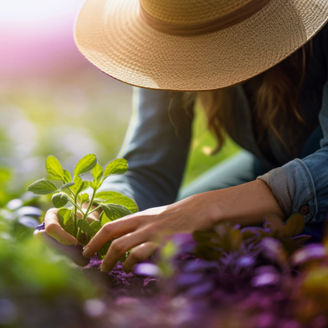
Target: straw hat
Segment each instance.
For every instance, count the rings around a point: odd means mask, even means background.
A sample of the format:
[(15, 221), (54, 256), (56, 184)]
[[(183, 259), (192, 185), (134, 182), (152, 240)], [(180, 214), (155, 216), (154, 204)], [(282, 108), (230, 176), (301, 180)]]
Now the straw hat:
[(312, 38), (328, 20), (328, 0), (86, 0), (77, 20), (75, 32), (75, 40), (79, 49), (85, 57), (104, 72), (117, 79), (130, 84), (148, 88), (174, 90), (207, 90), (216, 89), (239, 83), (268, 69), (284, 59)]

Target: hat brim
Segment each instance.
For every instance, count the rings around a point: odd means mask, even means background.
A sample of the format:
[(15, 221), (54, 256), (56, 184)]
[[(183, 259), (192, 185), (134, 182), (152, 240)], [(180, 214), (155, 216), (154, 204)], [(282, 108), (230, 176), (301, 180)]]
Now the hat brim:
[(149, 26), (141, 17), (138, 0), (87, 0), (82, 8), (77, 20), (75, 30), (75, 41), (79, 50), (88, 60), (110, 76), (129, 84), (141, 87), (156, 89), (190, 91), (210, 90), (222, 88), (242, 82), (266, 70), (280, 62), (312, 38), (325, 24), (328, 20), (328, 0), (271, 0), (265, 7), (245, 21), (230, 27), (208, 34), (193, 36), (176, 36), (163, 33)]

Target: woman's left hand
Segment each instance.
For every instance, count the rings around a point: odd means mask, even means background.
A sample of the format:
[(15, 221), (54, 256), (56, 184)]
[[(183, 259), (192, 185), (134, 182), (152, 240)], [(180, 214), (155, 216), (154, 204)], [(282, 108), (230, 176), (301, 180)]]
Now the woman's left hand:
[(236, 186), (207, 192), (191, 196), (185, 199), (167, 206), (157, 207), (124, 217), (116, 221), (105, 224), (91, 240), (85, 248), (83, 253), (84, 257), (90, 257), (95, 253), (107, 242), (114, 239), (104, 259), (101, 270), (106, 272), (110, 271), (126, 251), (133, 249), (123, 266), (126, 271), (131, 271), (135, 264), (148, 258), (154, 251), (158, 243), (177, 233), (189, 233), (199, 230), (206, 230), (211, 228), (221, 220), (226, 220), (243, 225), (258, 224), (263, 222), (264, 216), (271, 214), (284, 218), (285, 216), (270, 189), (262, 180), (258, 179), (253, 181)]
[(219, 218), (219, 211), (213, 198), (214, 196), (213, 192), (209, 192), (191, 196), (181, 201), (165, 206), (153, 208), (127, 216), (121, 219), (105, 224), (92, 239), (84, 249), (83, 256), (90, 257), (94, 254), (108, 241), (113, 240), (103, 261), (101, 268), (102, 271), (106, 272), (110, 271), (125, 252), (133, 248), (123, 265), (125, 271), (130, 272), (136, 263), (144, 260), (151, 256), (158, 244), (167, 238), (177, 233), (189, 233), (198, 230), (203, 230), (211, 228)]

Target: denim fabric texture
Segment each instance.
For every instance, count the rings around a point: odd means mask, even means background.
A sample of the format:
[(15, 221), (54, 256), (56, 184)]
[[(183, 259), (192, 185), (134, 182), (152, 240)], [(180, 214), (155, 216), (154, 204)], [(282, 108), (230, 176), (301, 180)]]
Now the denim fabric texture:
[(307, 224), (319, 223), (327, 219), (328, 205), (328, 84), (327, 80), (328, 62), (328, 26), (326, 25), (313, 40), (314, 52), (310, 60), (302, 90), (301, 105), (305, 119), (318, 126), (305, 138), (305, 143), (299, 146), (301, 150), (297, 158), (290, 158), (278, 140), (271, 136), (269, 142), (272, 158), (266, 158), (257, 145), (252, 125), (251, 105), (243, 85), (234, 86), (235, 93), (233, 109), (236, 127), (230, 135), (244, 150), (235, 158), (221, 164), (221, 168), (214, 168), (185, 190), (179, 191), (189, 151), (192, 132), (193, 104), (186, 108), (183, 103), (182, 94), (178, 92), (151, 90), (135, 88), (133, 98), (133, 112), (128, 130), (119, 156), (126, 158), (129, 163), (129, 170), (125, 175), (109, 177), (102, 189), (119, 191), (135, 199), (141, 210), (151, 207), (172, 203), (177, 199), (193, 193), (220, 188), (253, 180), (257, 178), (267, 183), (286, 215), (298, 212), (305, 214)]

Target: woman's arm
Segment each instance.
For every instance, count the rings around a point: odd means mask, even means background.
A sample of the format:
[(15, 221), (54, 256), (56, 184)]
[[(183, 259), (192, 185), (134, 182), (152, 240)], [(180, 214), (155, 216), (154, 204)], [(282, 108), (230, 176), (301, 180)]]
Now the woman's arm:
[(128, 258), (124, 263), (125, 270), (130, 271), (135, 263), (143, 260), (150, 256), (157, 244), (176, 233), (188, 233), (198, 230), (207, 230), (222, 220), (226, 220), (244, 225), (262, 223), (265, 215), (272, 214), (283, 217), (282, 211), (267, 185), (261, 179), (237, 186), (203, 193), (191, 196), (185, 199), (167, 206), (157, 207), (125, 217), (119, 220), (106, 224), (95, 236), (84, 249), (84, 256), (89, 257), (99, 250), (107, 241), (114, 239), (106, 255), (102, 265), (102, 270), (106, 272), (111, 270), (115, 264), (125, 252), (133, 248)]
[(320, 125), (322, 130), (323, 136), (320, 143), (320, 149), (302, 159), (296, 159), (289, 162), (285, 165), (279, 168), (274, 169), (259, 178), (266, 182), (272, 191), (278, 201), (286, 216), (301, 211), (305, 216), (306, 223), (317, 222), (324, 221), (328, 212), (328, 81), (323, 88), (323, 96), (322, 107), (319, 116)]
[(176, 200), (178, 190), (180, 186), (185, 167), (186, 160), (189, 152), (193, 114), (192, 109), (193, 105), (192, 101), (186, 109), (183, 100), (183, 93), (155, 90), (139, 89), (135, 88), (133, 98), (133, 112), (125, 139), (119, 157), (123, 157), (129, 162), (129, 171), (122, 176), (112, 176), (105, 181), (102, 190), (108, 190), (119, 191), (134, 199), (137, 203), (140, 210), (171, 203)]

